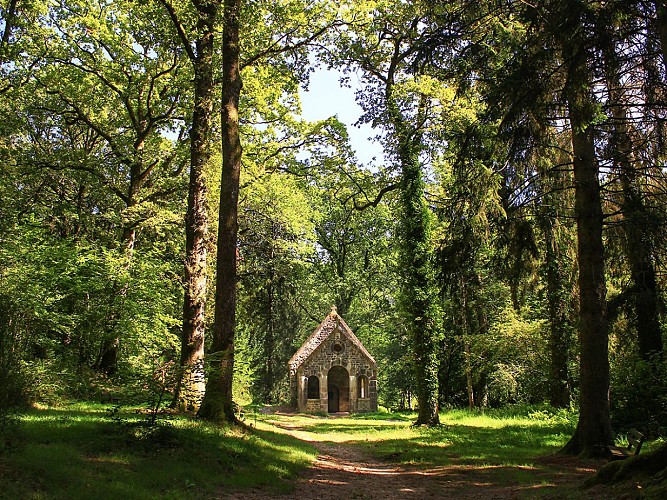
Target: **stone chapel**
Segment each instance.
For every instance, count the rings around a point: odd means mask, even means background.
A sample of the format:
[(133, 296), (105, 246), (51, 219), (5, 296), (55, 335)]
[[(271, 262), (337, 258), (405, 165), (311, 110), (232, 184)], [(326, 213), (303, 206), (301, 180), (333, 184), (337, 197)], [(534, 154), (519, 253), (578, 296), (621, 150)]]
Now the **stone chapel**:
[(318, 413), (361, 412), (377, 412), (377, 367), (375, 361), (333, 307), (331, 312), (315, 330), (289, 361), (290, 384), (293, 404), (302, 412)]

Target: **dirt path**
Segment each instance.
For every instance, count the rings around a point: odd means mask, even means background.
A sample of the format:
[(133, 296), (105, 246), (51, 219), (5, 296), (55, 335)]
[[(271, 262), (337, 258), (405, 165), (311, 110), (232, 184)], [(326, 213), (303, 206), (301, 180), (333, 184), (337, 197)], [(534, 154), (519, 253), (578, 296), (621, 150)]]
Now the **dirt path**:
[[(544, 465), (550, 472), (537, 468), (520, 467), (534, 473), (535, 480), (522, 484), (496, 484), (505, 467), (478, 467), (455, 465), (433, 468), (421, 468), (400, 464), (381, 462), (364, 455), (354, 448), (339, 444), (313, 443), (321, 452), (314, 464), (298, 482), (292, 497), (314, 499), (399, 499), (459, 498), (472, 499), (492, 499), (531, 498), (538, 494), (558, 497), (566, 490), (572, 495), (577, 485), (595, 471), (589, 467), (577, 467), (570, 463), (564, 464), (553, 463)], [(598, 496), (591, 492), (588, 498)]]
[[(520, 467), (453, 465), (426, 468), (381, 461), (367, 455), (364, 450), (348, 444), (319, 441), (315, 435), (296, 428), (280, 425), (282, 431), (309, 442), (318, 449), (319, 455), (315, 462), (296, 482), (295, 490), (283, 496), (259, 490), (246, 491), (226, 497), (253, 500), (276, 498), (317, 499), (427, 499), (431, 498), (498, 499), (531, 498), (537, 496), (551, 498), (614, 498), (610, 491), (578, 490), (580, 484), (595, 472), (595, 467), (591, 463), (565, 457), (547, 457), (536, 460), (535, 466)], [(508, 474), (509, 469), (525, 471), (526, 479), (512, 483), (513, 474)]]

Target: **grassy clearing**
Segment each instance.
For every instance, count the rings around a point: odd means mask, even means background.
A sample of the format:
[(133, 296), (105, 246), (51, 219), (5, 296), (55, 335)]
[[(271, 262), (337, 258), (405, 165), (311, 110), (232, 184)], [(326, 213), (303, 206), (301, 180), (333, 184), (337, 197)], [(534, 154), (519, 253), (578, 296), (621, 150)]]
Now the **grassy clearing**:
[(440, 414), (442, 425), (436, 428), (411, 427), (417, 415), (404, 413), (363, 415), (346, 418), (332, 418), (301, 415), (269, 415), (260, 417), (259, 427), (270, 426), (287, 429), (302, 439), (335, 443), (361, 448), (376, 459), (431, 469), (448, 467), (459, 472), (453, 474), (468, 474), (471, 487), (476, 484), (480, 492), (487, 488), (508, 488), (519, 498), (549, 497), (568, 498), (581, 498), (578, 488), (586, 474), (575, 477), (544, 457), (554, 454), (564, 445), (572, 434), (576, 425), (576, 415), (568, 412), (539, 408), (522, 407), (498, 411), (480, 412), (457, 410)]
[(0, 498), (58, 499), (111, 498), (139, 499), (156, 498), (207, 498), (229, 490), (240, 490), (250, 487), (262, 487), (277, 493), (291, 490), (291, 480), (314, 460), (315, 451), (311, 446), (289, 436), (266, 432), (250, 433), (227, 427), (220, 427), (179, 417), (159, 426), (146, 427), (144, 417), (135, 412), (117, 413), (112, 417), (103, 405), (79, 404), (62, 408), (31, 411), (22, 417), (20, 447), (0, 454)]
[(265, 422), (296, 429), (312, 440), (346, 443), (363, 447), (375, 457), (398, 462), (431, 466), (452, 465), (492, 466), (503, 465), (530, 465), (536, 457), (552, 454), (565, 444), (574, 431), (576, 420), (571, 413), (526, 407), (501, 411), (481, 412), (457, 410), (441, 414), (442, 425), (436, 428), (416, 428), (411, 426), (417, 414), (377, 414), (347, 418), (334, 418), (284, 415), (263, 416)]
[[(555, 491), (562, 497), (578, 497), (576, 478), (564, 482), (562, 473), (540, 458), (554, 453), (570, 438), (577, 418), (573, 414), (549, 409), (524, 407), (490, 412), (451, 411), (441, 414), (442, 426), (433, 429), (411, 427), (416, 415), (407, 413), (383, 413), (340, 418), (306, 415), (269, 415), (246, 413), (246, 423), (256, 428), (250, 432), (207, 424), (177, 416), (160, 426), (145, 426), (146, 418), (132, 411), (110, 414), (106, 405), (76, 404), (61, 408), (47, 408), (31, 411), (21, 417), (19, 447), (0, 453), (0, 498), (56, 499), (111, 498), (141, 499), (150, 498), (210, 498), (226, 492), (256, 487), (277, 494), (291, 491), (295, 477), (315, 459), (316, 449), (306, 441), (340, 443), (347, 447), (359, 448), (377, 459), (429, 468), (450, 467), (476, 474), (479, 484), (507, 487), (521, 486), (532, 496), (547, 496)], [(554, 479), (559, 473), (562, 478), (555, 484)]]

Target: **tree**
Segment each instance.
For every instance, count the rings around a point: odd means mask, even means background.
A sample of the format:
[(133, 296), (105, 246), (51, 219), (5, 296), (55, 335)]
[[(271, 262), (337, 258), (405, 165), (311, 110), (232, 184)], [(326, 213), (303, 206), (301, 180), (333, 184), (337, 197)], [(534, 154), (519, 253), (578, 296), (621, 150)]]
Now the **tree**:
[[(591, 22), (600, 6), (573, 1), (569, 2), (549, 2), (538, 5), (510, 2), (500, 11), (511, 25), (517, 19), (523, 26), (515, 32), (520, 35), (512, 39), (511, 52), (501, 52), (507, 57), (505, 65), (495, 65), (500, 61), (492, 51), (481, 50), (480, 53), (492, 57), (490, 66), (496, 68), (497, 89), (509, 97), (508, 105), (502, 107), (502, 119), (511, 126), (534, 119), (557, 120), (559, 110), (566, 109), (571, 137), (571, 154), (575, 185), (575, 215), (577, 226), (580, 307), (579, 320), (580, 362), (580, 421), (573, 437), (565, 448), (568, 453), (597, 454), (612, 442), (608, 395), (609, 385), (608, 336), (606, 314), (606, 295), (603, 241), (602, 237), (603, 217), (600, 190), (595, 123), (600, 117), (593, 90), (594, 82), (592, 63), (595, 44)], [(529, 138), (533, 140), (535, 136), (528, 127)]]
[[(289, 393), (287, 383), (287, 362), (293, 353), (295, 339), (303, 326), (301, 305), (310, 287), (308, 281), (309, 261), (314, 251), (312, 242), (315, 214), (305, 186), (302, 180), (281, 172), (275, 172), (256, 177), (242, 188), (242, 199), (239, 210), (239, 282), (240, 290), (238, 304), (240, 342), (248, 346), (250, 352), (245, 356), (252, 373), (252, 397), (266, 403), (275, 404), (286, 401)], [(246, 165), (246, 175), (254, 177), (257, 173), (253, 165)], [(248, 151), (253, 147), (247, 144)]]
[(565, 190), (571, 183), (570, 175), (549, 164), (541, 173), (537, 188), (539, 193), (537, 205), (538, 224), (542, 233), (544, 244), (542, 269), (546, 280), (547, 311), (549, 324), (549, 352), (550, 356), (549, 399), (552, 406), (566, 408), (571, 404), (571, 390), (570, 355), (574, 338), (576, 309), (572, 300), (575, 294), (574, 279), (576, 268), (570, 249), (574, 239), (571, 228), (565, 216), (565, 211), (570, 202), (566, 197)]
[[(622, 293), (632, 309), (632, 318), (636, 331), (640, 356), (646, 361), (662, 351), (662, 336), (659, 318), (658, 305), (660, 301), (655, 266), (656, 251), (655, 236), (661, 221), (660, 215), (647, 201), (646, 189), (650, 190), (643, 171), (659, 177), (659, 173), (653, 173), (651, 158), (643, 158), (638, 152), (637, 142), (645, 139), (647, 133), (641, 130), (642, 126), (631, 114), (627, 91), (621, 81), (624, 77), (632, 81), (642, 77), (634, 74), (633, 68), (626, 68), (617, 51), (617, 46), (623, 46), (625, 42), (618, 40), (613, 28), (614, 21), (612, 12), (600, 19), (599, 34), (608, 97), (611, 131), (609, 140), (611, 157), (616, 169), (620, 193), (618, 200), (621, 215), (620, 226), (624, 241), (622, 245), (630, 273), (630, 287)], [(649, 81), (645, 87), (650, 88), (654, 85)], [(648, 55), (639, 55), (639, 57), (651, 57)]]
[(564, 449), (566, 453), (593, 455), (600, 453), (599, 448), (612, 444), (612, 437), (608, 394), (609, 388), (608, 333), (606, 310), (606, 291), (604, 261), (604, 248), (602, 239), (603, 217), (600, 193), (599, 171), (595, 148), (595, 131), (593, 127), (596, 109), (592, 93), (593, 80), (590, 69), (591, 41), (587, 36), (589, 17), (595, 13), (578, 2), (564, 2), (553, 7), (557, 15), (555, 19), (561, 23), (560, 35), (557, 39), (565, 66), (566, 76), (563, 94), (567, 106), (572, 136), (572, 151), (575, 186), (575, 215), (577, 222), (580, 304), (580, 414), (578, 424), (574, 434)]
[[(284, 5), (269, 3), (276, 9), (270, 18), (285, 31), (278, 36), (271, 30), (255, 32), (257, 41), (248, 37), (246, 46), (245, 58), (241, 60), (240, 34), (242, 22), (256, 22), (253, 28), (264, 25), (266, 20), (256, 21), (255, 16), (262, 16), (264, 11), (258, 7), (242, 12), (240, 0), (225, 2), (223, 10), (222, 77), (222, 150), (223, 162), (220, 189), (219, 219), (217, 245), (215, 306), (212, 347), (207, 358), (211, 361), (205, 396), (198, 413), (201, 417), (213, 420), (236, 420), (232, 398), (233, 378), (237, 267), (238, 202), (242, 152), (239, 123), (239, 105), (241, 97), (241, 69), (246, 68), (250, 69), (260, 62), (271, 60), (281, 69), (295, 72), (306, 63), (305, 48), (324, 33), (330, 25), (326, 9), (321, 9), (319, 3), (305, 9), (300, 2)], [(285, 24), (293, 19), (293, 25)]]
[(241, 0), (225, 0), (223, 10), (223, 32), (222, 55), (223, 60), (222, 91), (222, 146), (223, 160), (220, 193), (215, 304), (215, 317), (213, 327), (213, 340), (209, 356), (209, 371), (205, 395), (198, 413), (200, 417), (210, 420), (236, 422), (232, 393), (234, 368), (234, 342), (236, 305), (238, 202), (242, 150), (239, 133), (239, 103), (242, 85), (240, 70), (240, 56), (239, 35), (241, 8)]
[(386, 132), (385, 142), (387, 153), (395, 161), (399, 179), (401, 206), (401, 267), (403, 271), (403, 287), (402, 300), (405, 324), (410, 336), (415, 369), (419, 410), (417, 424), (436, 425), (438, 421), (438, 405), (436, 344), (438, 337), (437, 304), (433, 270), (431, 216), (425, 197), (425, 186), (420, 158), (424, 147), (423, 140), (424, 128), (430, 117), (430, 105), (438, 100), (428, 95), (429, 85), (435, 82), (427, 78), (415, 61), (416, 48), (429, 36), (429, 27), (419, 6), (408, 6), (395, 2), (384, 2), (380, 5), (358, 6), (358, 12), (352, 11), (352, 26), (339, 33), (336, 43), (341, 52), (330, 62), (349, 71), (357, 67), (363, 72), (364, 90), (360, 92), (358, 101), (366, 113), (362, 120), (380, 125)]
[[(176, 83), (179, 61), (159, 34), (160, 24), (151, 25), (150, 16), (144, 19), (133, 16), (131, 6), (124, 3), (104, 7), (95, 15), (80, 2), (68, 6), (50, 5), (41, 12), (38, 28), (25, 33), (23, 61), (28, 61), (29, 70), (16, 63), (14, 70), (26, 80), (9, 91), (22, 107), (18, 116), (22, 125), (11, 133), (21, 141), (21, 153), (13, 157), (23, 170), (42, 173), (44, 179), (59, 178), (68, 186), (78, 182), (76, 217), (68, 217), (75, 231), (80, 231), (102, 211), (106, 215), (114, 237), (105, 242), (123, 255), (125, 271), (131, 266), (138, 236), (143, 227), (149, 231), (170, 223), (180, 186), (179, 142), (166, 139), (164, 134), (173, 128), (181, 97)], [(95, 366), (103, 373), (116, 373), (122, 322), (121, 311), (127, 295), (127, 280), (115, 282), (106, 304), (107, 319)], [(44, 193), (44, 186), (57, 187), (49, 181), (35, 191), (36, 196)], [(100, 205), (89, 207), (93, 193)], [(154, 32), (154, 38), (145, 35), (149, 28)], [(113, 215), (104, 211), (113, 207)]]
[(197, 409), (204, 395), (205, 385), (204, 363), (205, 315), (207, 292), (207, 243), (208, 219), (206, 201), (207, 191), (206, 172), (212, 157), (211, 150), (215, 84), (214, 75), (215, 32), (217, 28), (221, 0), (205, 1), (193, 0), (192, 5), (198, 14), (195, 31), (194, 50), (191, 41), (192, 36), (187, 32), (174, 6), (169, 0), (159, 0), (167, 11), (193, 69), (194, 98), (190, 132), (190, 166), (187, 211), (185, 223), (186, 236), (183, 317), (181, 337), (180, 372), (171, 405), (193, 410)]

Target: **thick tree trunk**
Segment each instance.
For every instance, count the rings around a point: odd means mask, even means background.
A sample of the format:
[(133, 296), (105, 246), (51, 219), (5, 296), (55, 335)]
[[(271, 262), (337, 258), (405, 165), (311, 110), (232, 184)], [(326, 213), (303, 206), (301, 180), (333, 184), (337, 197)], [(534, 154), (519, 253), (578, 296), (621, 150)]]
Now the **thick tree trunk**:
[(193, 2), (199, 13), (197, 28), (200, 35), (196, 42), (196, 56), (193, 60), (195, 97), (190, 138), (190, 170), (186, 227), (185, 283), (179, 379), (171, 406), (195, 412), (199, 407), (203, 398), (205, 389), (204, 359), (205, 315), (207, 288), (207, 238), (208, 222), (206, 202), (206, 169), (211, 157), (210, 139), (213, 115), (213, 54), (216, 19), (220, 3), (216, 1), (204, 2)]
[(239, 21), (241, 0), (225, 0), (224, 5), (223, 45), (222, 138), (223, 164), (220, 193), (220, 206), (217, 251), (217, 266), (213, 339), (209, 358), (209, 370), (205, 395), (198, 413), (201, 418), (217, 421), (236, 421), (232, 396), (232, 389), (234, 369), (234, 349), (236, 298), (238, 210), (239, 185), (242, 149), (239, 134), (239, 102), (242, 84), (240, 75), (239, 56)]
[[(612, 444), (609, 397), (609, 385), (608, 334), (606, 308), (606, 286), (604, 270), (604, 250), (602, 238), (603, 218), (592, 120), (593, 100), (591, 92), (591, 78), (588, 67), (588, 54), (582, 34), (583, 27), (577, 18), (581, 15), (574, 5), (566, 15), (572, 16), (574, 33), (564, 32), (562, 41), (563, 53), (567, 66), (567, 80), (564, 92), (567, 103), (572, 134), (573, 161), (575, 185), (575, 212), (577, 223), (580, 307), (579, 341), (580, 345), (580, 417), (575, 433), (562, 451), (568, 453), (592, 456), (604, 453), (603, 449)], [(569, 9), (570, 2), (562, 8)]]

